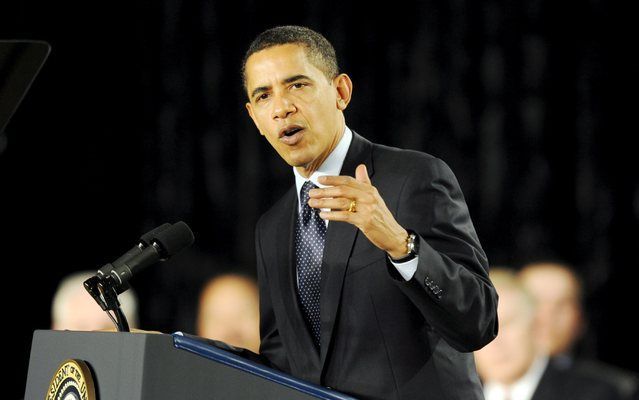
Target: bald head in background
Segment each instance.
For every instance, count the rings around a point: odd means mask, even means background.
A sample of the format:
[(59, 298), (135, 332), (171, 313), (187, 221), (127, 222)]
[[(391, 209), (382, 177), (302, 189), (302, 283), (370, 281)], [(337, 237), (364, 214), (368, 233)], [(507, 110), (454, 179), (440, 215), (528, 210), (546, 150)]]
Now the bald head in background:
[(260, 343), (259, 320), (259, 293), (255, 281), (242, 275), (229, 274), (220, 276), (209, 281), (204, 287), (201, 293), (200, 298), (197, 322), (197, 334), (202, 337), (217, 340), (258, 353)]
[(570, 352), (575, 343), (581, 335), (583, 326), (583, 315), (581, 303), (582, 293), (582, 286), (580, 280), (572, 268), (564, 264), (548, 262), (526, 264), (522, 269), (519, 274), (521, 280), (528, 291), (534, 297), (537, 304), (537, 329), (536, 340), (541, 349), (552, 356)]
[[(538, 332), (539, 328), (538, 307), (535, 296), (529, 292), (520, 275), (511, 270), (500, 268), (491, 268), (490, 277), (499, 296), (498, 310), (499, 332), (497, 338), (480, 350), (475, 352), (477, 370), (484, 384), (483, 389), (486, 400), (620, 400), (618, 388), (612, 380), (603, 378), (600, 374), (555, 363), (553, 358), (549, 358), (545, 348), (540, 345)], [(553, 276), (535, 275), (535, 278), (544, 278), (536, 282), (553, 293), (558, 288), (567, 283), (559, 279), (555, 268), (542, 268), (544, 272), (553, 271)]]
[[(95, 275), (95, 272), (81, 271), (67, 276), (60, 282), (53, 299), (52, 306), (52, 329), (57, 330), (92, 331), (109, 329), (114, 328), (114, 324), (107, 315), (85, 289), (82, 282)], [(137, 327), (137, 300), (133, 291), (130, 289), (118, 296), (122, 310), (126, 316), (131, 328)]]
[(484, 382), (496, 382), (507, 385), (511, 384), (521, 378), (528, 370), (539, 354), (535, 339), (535, 302), (523, 286), (513, 271), (503, 268), (494, 267), (490, 271), (490, 278), (494, 285), (499, 296), (498, 308), (499, 334), (494, 340), (483, 348), (475, 352), (475, 357), (478, 373)]

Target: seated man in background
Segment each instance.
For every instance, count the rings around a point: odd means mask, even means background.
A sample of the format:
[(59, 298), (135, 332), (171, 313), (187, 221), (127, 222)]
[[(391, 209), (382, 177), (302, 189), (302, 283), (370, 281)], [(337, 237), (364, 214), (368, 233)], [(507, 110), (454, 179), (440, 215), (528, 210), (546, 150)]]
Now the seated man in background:
[(525, 289), (514, 272), (501, 268), (491, 268), (490, 277), (499, 295), (498, 314), (500, 329), (497, 338), (475, 354), (478, 372), (484, 384), (485, 400), (589, 400), (609, 400), (619, 399), (617, 392), (613, 386), (605, 382), (595, 380), (571, 370), (563, 370), (550, 363), (548, 357), (536, 342), (536, 312), (534, 299)]
[(537, 304), (537, 324), (536, 339), (539, 346), (548, 354), (553, 357), (567, 355), (572, 351), (572, 347), (581, 335), (584, 325), (583, 311), (581, 307), (582, 286), (577, 276), (568, 268), (562, 265), (553, 263), (538, 263), (525, 265), (519, 273), (522, 283), (535, 300)]
[(258, 289), (255, 281), (242, 275), (228, 274), (211, 279), (204, 287), (200, 296), (197, 324), (197, 335), (203, 337), (221, 341), (236, 347), (245, 348), (258, 354), (260, 345), (259, 322), (259, 298)]
[[(84, 288), (83, 281), (95, 275), (95, 272), (83, 271), (66, 276), (60, 283), (53, 298), (52, 307), (52, 329), (59, 330), (91, 331), (100, 330), (114, 330), (114, 324), (106, 314)], [(131, 328), (136, 327), (138, 319), (137, 314), (137, 297), (131, 288), (118, 296), (123, 311)]]
[(637, 390), (638, 380), (637, 375), (616, 367), (592, 360), (586, 360), (575, 358), (574, 349), (586, 326), (584, 312), (582, 306), (583, 286), (576, 272), (569, 265), (553, 262), (539, 262), (525, 265), (519, 273), (522, 283), (537, 302), (537, 320), (536, 339), (538, 346), (552, 357), (552, 361), (559, 369), (575, 369), (584, 374), (591, 376), (595, 379), (603, 379), (615, 385), (624, 398), (630, 399)]

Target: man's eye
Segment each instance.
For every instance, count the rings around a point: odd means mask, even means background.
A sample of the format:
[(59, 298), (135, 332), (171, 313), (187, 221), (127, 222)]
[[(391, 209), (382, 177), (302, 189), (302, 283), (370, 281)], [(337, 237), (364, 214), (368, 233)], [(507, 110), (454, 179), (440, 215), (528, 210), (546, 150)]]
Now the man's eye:
[(267, 98), (268, 98), (268, 94), (266, 93), (264, 93), (259, 96), (258, 96), (256, 100), (258, 101), (263, 100)]
[(292, 86), (297, 89), (299, 89), (307, 85), (303, 83), (294, 83)]

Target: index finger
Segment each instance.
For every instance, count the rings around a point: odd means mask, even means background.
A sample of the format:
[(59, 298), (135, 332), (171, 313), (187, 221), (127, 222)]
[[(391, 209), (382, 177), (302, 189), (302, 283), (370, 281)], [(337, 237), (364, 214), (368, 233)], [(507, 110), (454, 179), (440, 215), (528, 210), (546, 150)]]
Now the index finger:
[(332, 186), (324, 188), (320, 188), (312, 189), (309, 194), (311, 198), (336, 198), (343, 197), (353, 199), (358, 198), (363, 196), (364, 192), (357, 188), (346, 185), (339, 185), (337, 186)]
[(325, 176), (321, 176), (317, 179), (320, 183), (328, 186), (337, 186), (344, 185), (348, 186), (357, 187), (358, 182), (353, 177), (349, 176), (331, 176), (327, 175)]

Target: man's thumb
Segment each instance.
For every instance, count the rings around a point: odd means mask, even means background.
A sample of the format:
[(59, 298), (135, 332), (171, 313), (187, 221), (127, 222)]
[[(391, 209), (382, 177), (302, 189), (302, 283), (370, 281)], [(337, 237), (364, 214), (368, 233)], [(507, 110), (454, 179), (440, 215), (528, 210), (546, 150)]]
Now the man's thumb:
[(358, 165), (355, 172), (355, 176), (357, 181), (370, 184), (371, 182), (369, 178), (367, 170), (365, 165), (363, 164), (359, 164), (361, 165)]

